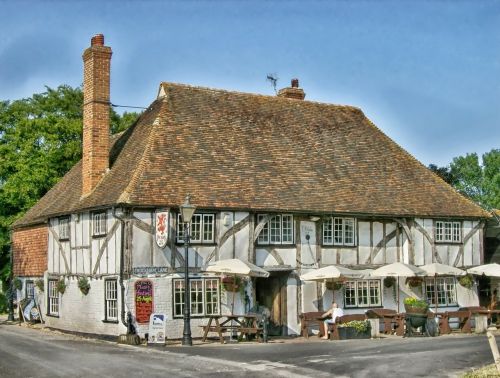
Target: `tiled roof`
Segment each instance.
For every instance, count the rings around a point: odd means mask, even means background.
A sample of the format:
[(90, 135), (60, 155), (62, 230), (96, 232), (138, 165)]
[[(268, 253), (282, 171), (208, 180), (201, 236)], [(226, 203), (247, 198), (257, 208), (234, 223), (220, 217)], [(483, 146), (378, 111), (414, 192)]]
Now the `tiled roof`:
[(188, 192), (192, 195), (192, 203), (201, 208), (217, 208), (318, 213), (338, 213), (368, 215), (444, 217), (489, 217), (487, 213), (457, 192), (415, 159), (374, 126), (358, 108), (244, 93), (232, 92), (163, 82), (160, 87), (165, 95), (154, 102), (135, 124), (118, 138), (111, 151), (110, 170), (89, 196), (81, 198), (81, 166), (80, 162), (20, 220), (14, 226), (39, 222), (50, 216), (74, 211), (118, 204), (134, 206), (178, 206)]

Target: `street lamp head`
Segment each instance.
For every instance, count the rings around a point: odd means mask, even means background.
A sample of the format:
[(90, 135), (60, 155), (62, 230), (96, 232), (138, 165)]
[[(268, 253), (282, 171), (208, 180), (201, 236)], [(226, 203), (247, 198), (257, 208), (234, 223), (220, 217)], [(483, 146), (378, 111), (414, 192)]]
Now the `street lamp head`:
[(193, 215), (196, 209), (196, 207), (191, 204), (190, 201), (190, 195), (188, 194), (185, 199), (185, 203), (180, 206), (180, 210), (182, 218), (183, 223), (190, 223)]

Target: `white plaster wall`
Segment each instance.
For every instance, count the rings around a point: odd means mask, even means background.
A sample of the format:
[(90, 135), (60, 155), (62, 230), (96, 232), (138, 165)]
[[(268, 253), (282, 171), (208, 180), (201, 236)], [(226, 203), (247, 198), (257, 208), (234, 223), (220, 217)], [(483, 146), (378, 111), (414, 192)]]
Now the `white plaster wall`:
[[(382, 241), (384, 236), (383, 233), (383, 224), (379, 222), (373, 222), (373, 244), (375, 248), (381, 241)], [(373, 257), (373, 264), (380, 265), (385, 263), (385, 252), (383, 248), (382, 248), (377, 255)]]
[(357, 223), (358, 225), (358, 240), (359, 262), (361, 264), (369, 264), (371, 260), (370, 234), (370, 222), (361, 222), (361, 221)]
[(296, 335), (300, 334), (300, 322), (298, 318), (299, 314), (298, 303), (297, 304), (298, 284), (296, 278), (289, 277), (286, 284), (287, 306), (287, 319), (288, 335)]
[[(120, 323), (108, 323), (102, 322), (105, 318), (104, 289), (104, 279), (89, 279), (91, 287), (88, 295), (83, 295), (78, 287), (76, 278), (65, 279), (67, 286), (65, 293), (60, 296), (59, 313), (59, 317), (55, 317), (46, 315), (46, 308), (44, 311), (44, 318), (46, 326), (59, 329), (87, 333), (91, 333), (107, 335), (118, 335), (126, 332), (125, 326)], [(121, 311), (121, 294), (118, 284), (118, 300), (119, 318)], [(47, 296), (47, 290), (48, 286), (46, 278), (44, 295)]]

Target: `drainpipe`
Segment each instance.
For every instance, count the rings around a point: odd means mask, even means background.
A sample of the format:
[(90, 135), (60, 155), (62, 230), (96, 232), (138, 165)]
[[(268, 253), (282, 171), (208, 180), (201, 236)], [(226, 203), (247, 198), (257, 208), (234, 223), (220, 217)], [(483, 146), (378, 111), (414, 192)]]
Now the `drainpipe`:
[[(120, 316), (122, 324), (128, 329), (128, 324), (126, 320), (125, 313), (125, 289), (123, 280), (124, 270), (124, 260), (125, 238), (125, 229), (126, 223), (123, 217), (116, 217), (120, 220), (121, 226), (121, 230), (120, 263), (120, 268), (119, 281), (121, 292), (121, 316)], [(116, 218), (115, 208), (114, 207), (113, 212)], [(124, 214), (125, 216), (125, 209)]]

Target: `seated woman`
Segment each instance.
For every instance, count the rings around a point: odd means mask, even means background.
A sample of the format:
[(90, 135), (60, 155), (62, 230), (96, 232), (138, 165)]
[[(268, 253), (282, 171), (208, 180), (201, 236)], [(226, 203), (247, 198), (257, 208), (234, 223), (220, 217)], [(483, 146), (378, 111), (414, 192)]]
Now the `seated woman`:
[(328, 324), (334, 324), (336, 319), (339, 317), (343, 316), (344, 314), (342, 309), (338, 307), (337, 303), (333, 301), (331, 309), (326, 312), (322, 315), (322, 318), (326, 318), (323, 324), (324, 328), (323, 339), (328, 339)]

